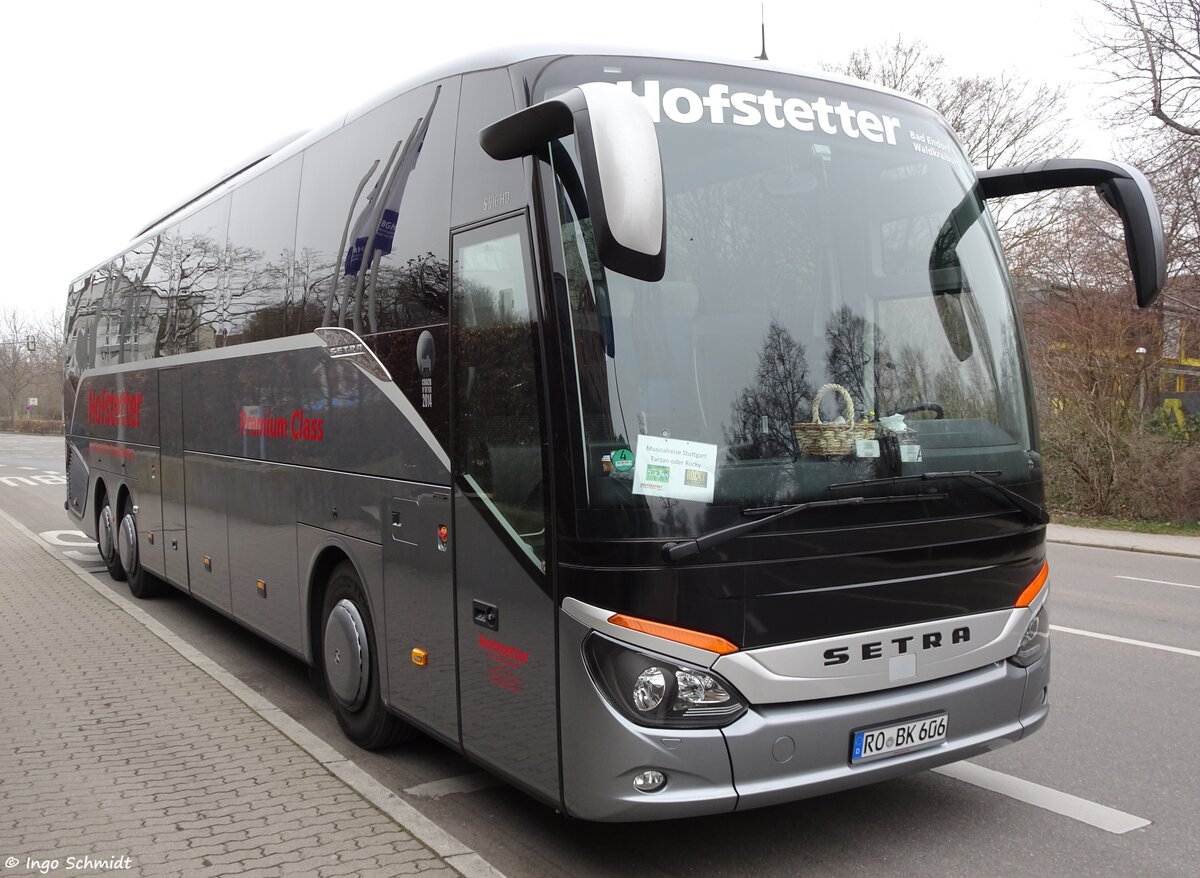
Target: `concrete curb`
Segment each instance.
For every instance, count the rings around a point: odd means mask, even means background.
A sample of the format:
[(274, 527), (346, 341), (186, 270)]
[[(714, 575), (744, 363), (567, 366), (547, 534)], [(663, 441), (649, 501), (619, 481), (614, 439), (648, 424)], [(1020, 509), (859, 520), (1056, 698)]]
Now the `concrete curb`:
[(1049, 524), (1046, 531), (1047, 542), (1087, 547), (1189, 558), (1200, 558), (1200, 537), (1194, 537), (1150, 534)]

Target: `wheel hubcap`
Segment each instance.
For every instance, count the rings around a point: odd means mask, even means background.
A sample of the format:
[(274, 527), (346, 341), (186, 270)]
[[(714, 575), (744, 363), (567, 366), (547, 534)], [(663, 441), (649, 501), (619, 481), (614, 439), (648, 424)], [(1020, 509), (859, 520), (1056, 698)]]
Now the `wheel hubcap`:
[(98, 545), (100, 553), (106, 563), (111, 563), (113, 558), (114, 544), (112, 529), (112, 521), (113, 517), (111, 508), (106, 502), (100, 512), (98, 532)]
[(136, 574), (138, 562), (138, 553), (136, 524), (131, 514), (126, 514), (121, 521), (117, 541), (117, 550), (123, 567), (129, 575)]
[(334, 606), (326, 622), (323, 647), (325, 671), (329, 689), (334, 696), (348, 710), (357, 710), (365, 700), (368, 688), (369, 668), (369, 648), (363, 618), (355, 604), (348, 599), (342, 599)]

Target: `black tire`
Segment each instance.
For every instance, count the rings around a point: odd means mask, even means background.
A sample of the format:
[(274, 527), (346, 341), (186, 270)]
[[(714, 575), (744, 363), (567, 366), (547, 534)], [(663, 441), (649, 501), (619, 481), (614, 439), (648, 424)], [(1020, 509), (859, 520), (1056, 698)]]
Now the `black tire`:
[[(386, 709), (381, 699), (376, 638), (364, 590), (354, 566), (346, 560), (333, 569), (324, 597), (321, 620), (321, 642), (314, 658), (337, 720), (347, 738), (365, 750), (376, 750), (386, 748), (410, 737), (415, 733), (412, 728)], [(366, 645), (366, 662), (351, 654), (353, 648), (347, 647), (347, 656), (341, 654), (345, 628), (338, 628), (339, 621), (343, 626), (350, 623)], [(339, 617), (331, 629), (331, 617), (336, 611)]]
[[(165, 583), (153, 574), (145, 570), (141, 562), (137, 538), (136, 520), (132, 518), (132, 501), (128, 496), (123, 506), (118, 526), (116, 538), (118, 542), (118, 561), (125, 570), (127, 585), (132, 596), (140, 600), (152, 598), (161, 594)], [(130, 538), (134, 547), (132, 555), (132, 563), (126, 564), (120, 557), (120, 541), (127, 538), (124, 532), (126, 516), (131, 519), (130, 527), (132, 531)]]
[(127, 577), (126, 572), (120, 560), (116, 545), (117, 512), (110, 507), (108, 498), (106, 493), (101, 493), (99, 511), (97, 515), (98, 550), (111, 578), (116, 581), (125, 581)]

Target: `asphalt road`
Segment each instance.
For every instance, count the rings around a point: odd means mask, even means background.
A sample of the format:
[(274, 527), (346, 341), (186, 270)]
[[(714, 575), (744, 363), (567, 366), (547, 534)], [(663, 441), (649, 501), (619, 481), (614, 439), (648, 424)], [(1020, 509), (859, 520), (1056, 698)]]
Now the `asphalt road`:
[[(422, 738), (382, 755), (358, 751), (343, 738), (326, 704), (311, 691), (303, 665), (177, 591), (140, 606), (312, 730), (509, 876), (639, 876), (948, 875), (1194, 875), (1200, 867), (1200, 785), (1194, 733), (1200, 725), (1200, 560), (1052, 544), (1050, 609), (1053, 632), (1052, 714), (1045, 728), (1028, 740), (971, 761), (996, 772), (1005, 794), (935, 772), (784, 806), (712, 818), (629, 825), (594, 825), (568, 820), (480, 770), (442, 745)], [(64, 509), (62, 438), (0, 434), (0, 507), (87, 569), (101, 568), (94, 548), (72, 530)], [(1070, 795), (1065, 811), (1087, 816), (1091, 802), (1151, 821), (1146, 827), (1118, 834), (1025, 801), (1054, 804), (1053, 791)], [(1097, 638), (1094, 633), (1140, 643)]]

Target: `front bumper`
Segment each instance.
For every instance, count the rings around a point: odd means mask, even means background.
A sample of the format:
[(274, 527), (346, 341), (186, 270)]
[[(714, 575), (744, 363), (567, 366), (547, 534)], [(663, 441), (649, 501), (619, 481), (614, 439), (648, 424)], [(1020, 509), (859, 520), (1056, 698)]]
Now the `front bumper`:
[[(583, 662), (581, 644), (589, 629), (564, 614), (560, 618), (562, 760), (566, 808), (574, 817), (602, 821), (664, 819), (733, 811), (786, 802), (890, 779), (974, 756), (1016, 741), (1039, 728), (1048, 715), (1049, 654), (1027, 670), (1003, 661), (943, 679), (880, 692), (802, 703), (754, 706), (736, 722), (723, 729), (655, 729), (632, 724), (611, 707), (592, 682)], [(948, 714), (947, 740), (935, 747), (853, 766), (848, 762), (852, 730), (942, 711)], [(633, 788), (633, 776), (650, 767), (664, 772), (669, 780), (659, 792), (645, 794)]]

